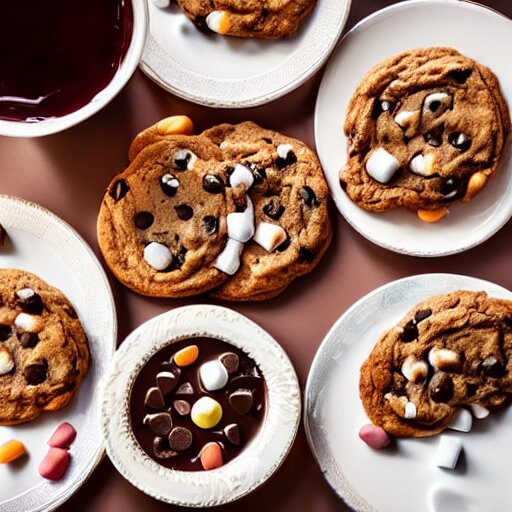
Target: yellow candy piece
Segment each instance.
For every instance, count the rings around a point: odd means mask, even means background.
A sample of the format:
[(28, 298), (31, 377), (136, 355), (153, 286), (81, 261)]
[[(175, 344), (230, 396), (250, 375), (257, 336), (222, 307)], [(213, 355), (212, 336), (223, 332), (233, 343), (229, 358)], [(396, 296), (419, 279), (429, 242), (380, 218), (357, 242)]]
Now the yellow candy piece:
[(488, 179), (487, 175), (483, 172), (480, 171), (473, 174), (470, 178), (468, 182), (466, 193), (462, 200), (466, 202), (473, 198), (475, 195), (483, 189)]
[(176, 365), (181, 367), (188, 366), (194, 363), (197, 359), (199, 354), (199, 348), (195, 345), (191, 345), (180, 350), (175, 354), (173, 358)]
[(440, 220), (446, 216), (449, 212), (448, 208), (443, 207), (438, 209), (432, 210), (423, 210), (421, 209), (417, 210), (417, 215), (422, 221), (430, 223), (434, 223)]
[(9, 463), (17, 459), (26, 453), (25, 447), (23, 443), (17, 440), (12, 440), (0, 446), (0, 464)]
[(215, 400), (207, 396), (203, 396), (194, 404), (191, 411), (191, 418), (194, 424), (203, 429), (208, 429), (214, 427), (220, 422), (223, 413), (221, 405)]
[(156, 128), (159, 135), (175, 135), (179, 134), (188, 135), (192, 135), (194, 132), (194, 126), (192, 120), (188, 116), (182, 115), (178, 115), (165, 118), (160, 121), (156, 124)]

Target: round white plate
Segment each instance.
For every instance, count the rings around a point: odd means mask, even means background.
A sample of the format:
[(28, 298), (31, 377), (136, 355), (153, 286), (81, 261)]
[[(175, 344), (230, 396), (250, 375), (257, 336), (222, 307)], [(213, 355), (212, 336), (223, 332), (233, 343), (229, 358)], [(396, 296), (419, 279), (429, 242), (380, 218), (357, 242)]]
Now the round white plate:
[[(119, 472), (136, 487), (154, 498), (183, 506), (198, 507), (219, 505), (231, 502), (247, 494), (262, 484), (274, 473), (284, 460), (294, 441), (300, 420), (301, 401), (299, 384), (294, 369), (285, 352), (272, 337), (249, 319), (227, 308), (205, 305), (193, 305), (172, 310), (146, 322), (126, 338), (115, 355), (105, 382), (102, 411), (103, 432), (106, 442), (107, 453)], [(267, 390), (266, 414), (260, 430), (239, 456), (220, 468), (209, 471), (187, 472), (171, 470), (159, 465), (146, 455), (136, 440), (130, 425), (129, 403), (132, 384), (142, 367), (152, 355), (168, 344), (185, 338), (207, 336), (223, 340), (243, 350), (257, 363), (265, 379)]]
[[(52, 285), (62, 290), (76, 309), (88, 337), (91, 354), (91, 364), (87, 375), (69, 406), (55, 413), (45, 413), (35, 421), (11, 427), (0, 426), (0, 445), (13, 438), (21, 440), (26, 446), (29, 456), (15, 463), (0, 466), (0, 512), (30, 512), (54, 509), (71, 496), (86, 480), (100, 460), (104, 452), (100, 423), (100, 398), (96, 391), (115, 349), (117, 330), (114, 302), (105, 273), (92, 251), (83, 239), (68, 225), (56, 216), (38, 205), (19, 199), (0, 195), (0, 222), (8, 232), (8, 241), (0, 251), (0, 268), (17, 268), (33, 272)], [(58, 482), (45, 481), (38, 475), (38, 465), (49, 448), (46, 443), (57, 426), (64, 421), (70, 422), (79, 433), (71, 448), (71, 463), (64, 478)]]
[(408, 49), (431, 46), (449, 46), (491, 68), (499, 79), (503, 93), (510, 105), (512, 98), (512, 74), (504, 50), (512, 47), (512, 21), (497, 12), (479, 5), (459, 0), (414, 0), (395, 4), (366, 18), (349, 32), (332, 55), (321, 83), (315, 110), (315, 130), (316, 146), (336, 205), (349, 223), (366, 238), (378, 245), (396, 252), (419, 256), (440, 256), (457, 253), (478, 245), (496, 233), (512, 217), (512, 189), (510, 147), (506, 150), (501, 167), (483, 191), (468, 204), (454, 204), (448, 217), (435, 224), (428, 224), (419, 220), (415, 214), (402, 209), (381, 214), (369, 213), (355, 205), (341, 189), (338, 176), (346, 161), (347, 140), (343, 132), (347, 105), (359, 81), (378, 62)]
[(382, 333), (392, 327), (415, 305), (433, 295), (460, 290), (486, 291), (492, 297), (512, 299), (512, 293), (496, 284), (470, 277), (448, 274), (426, 274), (395, 281), (372, 292), (353, 305), (334, 325), (323, 341), (313, 361), (306, 387), (304, 408), (306, 433), (313, 452), (326, 478), (335, 491), (355, 510), (367, 512), (390, 512), (403, 511), (428, 512), (490, 512), (510, 510), (512, 498), (509, 464), (512, 447), (512, 408), (477, 422), (470, 433), (464, 434), (447, 430), (443, 435), (461, 437), (464, 454), (455, 471), (443, 470), (433, 465), (433, 458), (440, 436), (422, 439), (399, 439), (395, 449), (377, 451), (370, 448), (358, 438), (359, 429), (369, 421), (359, 398), (359, 369)]
[(269, 102), (291, 91), (303, 83), (322, 66), (339, 38), (348, 16), (351, 0), (319, 0), (311, 14), (306, 18), (295, 36), (275, 41), (232, 37), (203, 33), (173, 4), (169, 8), (161, 9), (148, 0), (150, 24), (148, 35), (140, 66), (142, 70), (160, 86), (176, 95), (199, 104), (216, 107), (237, 108), (251, 107)]

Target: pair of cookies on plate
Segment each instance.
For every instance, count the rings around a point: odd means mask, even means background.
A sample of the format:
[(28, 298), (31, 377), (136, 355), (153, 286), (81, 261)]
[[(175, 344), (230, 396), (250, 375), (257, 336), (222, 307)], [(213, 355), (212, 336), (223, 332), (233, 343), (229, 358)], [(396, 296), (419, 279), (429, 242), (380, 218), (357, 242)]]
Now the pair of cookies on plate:
[(263, 300), (277, 295), (296, 277), (306, 273), (316, 266), (330, 243), (332, 232), (328, 211), (328, 189), (316, 156), (304, 143), (248, 122), (237, 125), (220, 124), (195, 137), (191, 121), (183, 115), (163, 120), (135, 137), (129, 151), (130, 165), (113, 179), (103, 200), (98, 220), (98, 238), (106, 263), (122, 283), (142, 294), (165, 297), (184, 297), (212, 290), (215, 297), (230, 300)]

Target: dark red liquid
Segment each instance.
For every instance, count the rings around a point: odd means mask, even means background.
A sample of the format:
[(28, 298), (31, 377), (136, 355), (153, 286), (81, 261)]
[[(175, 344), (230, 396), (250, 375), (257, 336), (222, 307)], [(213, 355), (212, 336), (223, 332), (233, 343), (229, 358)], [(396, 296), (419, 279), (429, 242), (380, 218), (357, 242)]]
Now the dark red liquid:
[(119, 67), (127, 51), (132, 33), (133, 17), (131, 2), (127, 0), (0, 0), (0, 119), (37, 122), (48, 118), (64, 116), (87, 104), (95, 95), (107, 86)]

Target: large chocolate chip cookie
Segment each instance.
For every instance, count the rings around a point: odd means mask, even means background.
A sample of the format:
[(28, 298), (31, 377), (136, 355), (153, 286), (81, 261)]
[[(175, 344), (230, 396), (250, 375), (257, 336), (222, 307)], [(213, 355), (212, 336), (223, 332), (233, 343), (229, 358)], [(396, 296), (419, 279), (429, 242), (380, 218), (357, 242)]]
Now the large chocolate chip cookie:
[(389, 433), (398, 437), (422, 437), (437, 434), (448, 426), (462, 405), (478, 405), (493, 410), (508, 404), (512, 395), (512, 301), (489, 298), (484, 292), (457, 291), (450, 294), (435, 296), (416, 306), (393, 328), (383, 335), (361, 367), (360, 378), (360, 396), (367, 414), (373, 423), (382, 427)]
[(0, 426), (25, 422), (33, 419), (40, 415), (41, 411), (55, 411), (67, 405), (87, 372), (89, 361), (89, 350), (86, 336), (74, 309), (62, 293), (31, 273), (19, 270), (0, 269)]
[(368, 73), (357, 88), (349, 104), (344, 130), (349, 139), (348, 160), (340, 175), (341, 185), (353, 201), (368, 211), (377, 212), (403, 207), (416, 211), (441, 209), (458, 200), (468, 201), (484, 187), (488, 179), (498, 168), (510, 127), (510, 116), (496, 77), (489, 69), (450, 48), (434, 47), (407, 51), (380, 63)]

